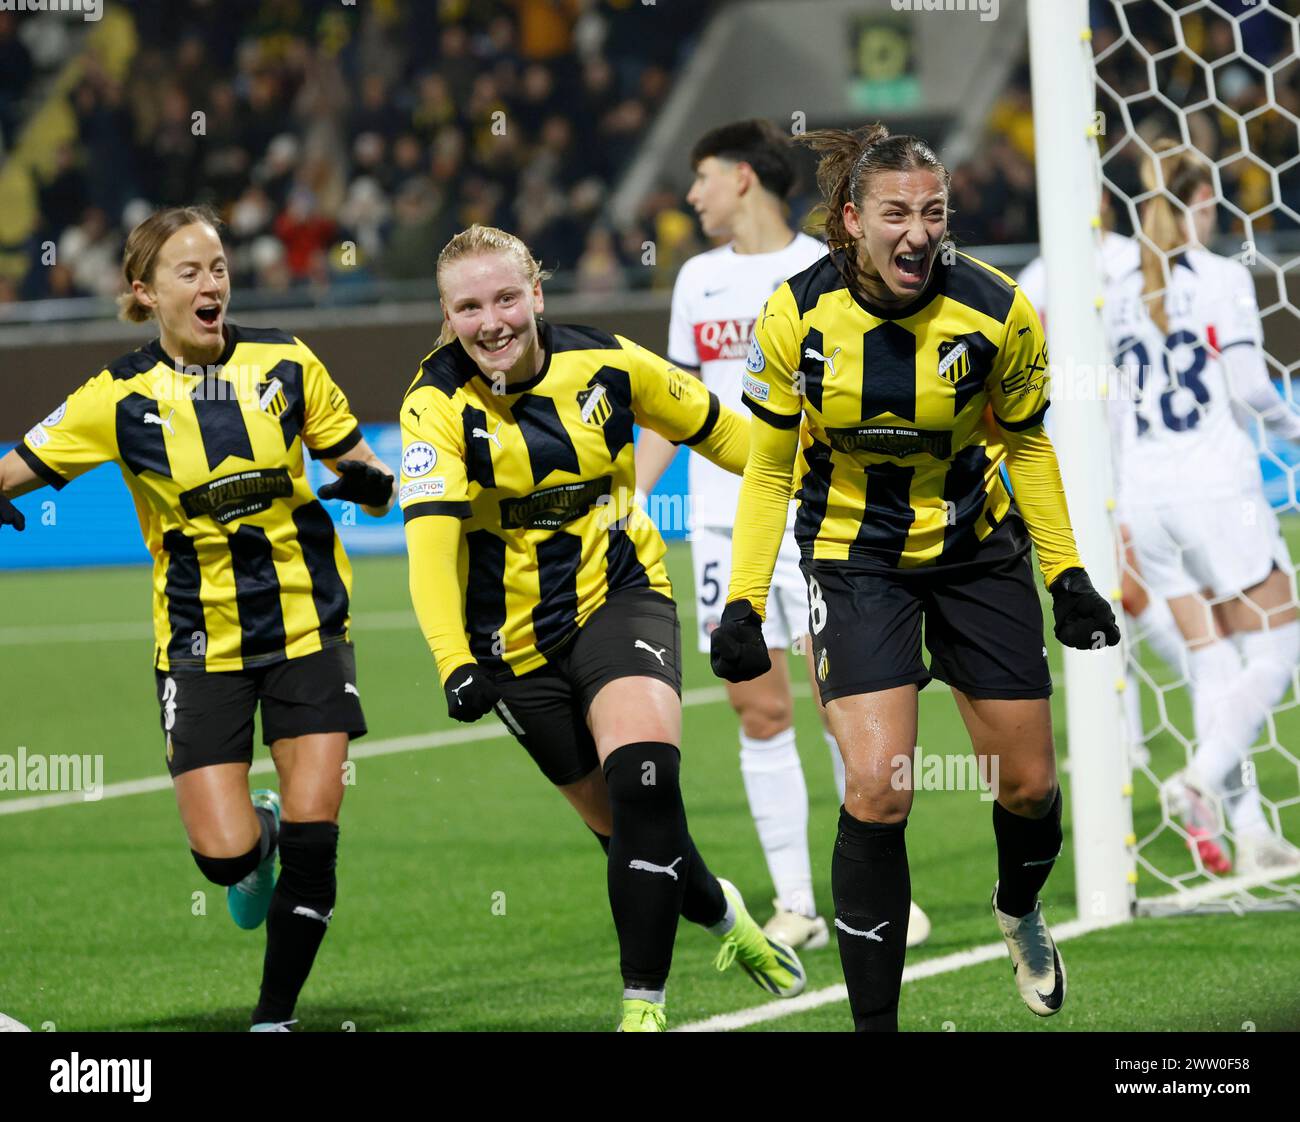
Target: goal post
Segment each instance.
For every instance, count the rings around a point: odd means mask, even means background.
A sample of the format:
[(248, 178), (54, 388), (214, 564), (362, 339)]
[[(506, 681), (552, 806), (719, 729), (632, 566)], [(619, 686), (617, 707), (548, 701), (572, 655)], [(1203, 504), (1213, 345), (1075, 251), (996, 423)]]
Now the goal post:
[[(1120, 614), (1110, 437), (1103, 400), (1108, 359), (1101, 317), (1100, 188), (1087, 0), (1029, 0), (1029, 35), (1041, 249), (1050, 293), (1046, 329), (1051, 360), (1053, 430), (1071, 518), (1082, 559), (1095, 584)], [(1123, 707), (1124, 657), (1122, 646), (1085, 651), (1064, 650), (1069, 776), (1078, 915), (1083, 921), (1116, 922), (1129, 918), (1133, 911), (1135, 868), (1126, 726)]]
[[(1171, 260), (1193, 244), (1192, 211), (1167, 190), (1157, 161), (1154, 188), (1141, 182), (1140, 168), (1166, 136), (1210, 171), (1222, 238), (1201, 234), (1211, 248), (1251, 269), (1264, 325), (1263, 355), (1278, 399), (1256, 387), (1229, 402), (1258, 454), (1265, 502), (1257, 503), (1253, 482), (1242, 491), (1242, 525), (1277, 515), (1282, 534), (1300, 543), (1300, 444), (1272, 439), (1262, 421), (1300, 410), (1300, 314), (1286, 273), (1300, 265), (1300, 19), (1293, 7), (1252, 0), (1233, 8), (1201, 0), (1109, 0), (1090, 9), (1100, 23), (1090, 29), (1088, 0), (1029, 0), (1029, 34), (1041, 248), (1047, 279), (1046, 321), (1052, 374), (1053, 428), (1072, 520), (1085, 566), (1120, 614), (1119, 573), (1155, 598), (1141, 571), (1120, 555), (1107, 398), (1159, 393), (1181, 426), (1205, 401), (1206, 385), (1191, 377), (1219, 355), (1215, 324), (1184, 320), (1130, 382), (1116, 371), (1103, 324), (1105, 269), (1130, 258), (1122, 240), (1109, 267), (1102, 251), (1102, 187), (1110, 197), (1110, 211), (1142, 242), (1143, 203), (1162, 193), (1185, 220), (1186, 244), (1168, 252), (1163, 283), (1171, 284)], [(1284, 694), (1270, 653), (1271, 693), (1219, 691), (1220, 709), (1195, 713), (1186, 656), (1167, 666), (1132, 625), (1126, 627), (1120, 648), (1066, 653), (1064, 683), (1079, 917), (1099, 921), (1203, 911), (1300, 909), (1300, 867), (1275, 853), (1300, 840), (1300, 690), (1294, 665)], [(1251, 717), (1237, 723), (1241, 764), (1213, 797), (1217, 826), (1189, 820), (1181, 774), (1198, 755), (1198, 725), (1220, 725), (1214, 713), (1230, 711)], [(1238, 838), (1232, 821), (1251, 795), (1267, 822), (1274, 863), (1261, 863), (1258, 815), (1244, 817), (1246, 835)], [(1236, 637), (1245, 680), (1252, 671), (1250, 638)], [(1243, 297), (1225, 291), (1215, 307), (1241, 306)], [(1212, 604), (1240, 599), (1243, 593), (1229, 589)], [(1137, 494), (1143, 480), (1124, 478), (1125, 489)], [(1288, 576), (1295, 603), (1294, 558)], [(1238, 393), (1234, 383), (1214, 393)]]

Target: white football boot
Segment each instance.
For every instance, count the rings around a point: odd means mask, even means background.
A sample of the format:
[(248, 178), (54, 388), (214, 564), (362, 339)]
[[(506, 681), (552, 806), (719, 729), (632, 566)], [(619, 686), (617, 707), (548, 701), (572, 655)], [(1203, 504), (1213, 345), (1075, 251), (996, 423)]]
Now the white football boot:
[(794, 949), (812, 950), (826, 947), (829, 942), (829, 932), (825, 919), (816, 915), (810, 917), (781, 908), (779, 900), (773, 900), (774, 914), (763, 927), (764, 933)]
[(1037, 902), (1033, 911), (1023, 917), (1013, 917), (1001, 912), (997, 907), (998, 888), (995, 883), (991, 904), (994, 916), (1008, 948), (1019, 993), (1031, 1011), (1042, 1017), (1050, 1016), (1060, 1011), (1066, 995), (1066, 973), (1055, 943), (1042, 916), (1041, 901)]
[(1270, 832), (1240, 835), (1237, 840), (1237, 872), (1242, 875), (1251, 875), (1265, 872), (1288, 876), (1300, 873), (1300, 849), (1285, 839)]
[(1164, 786), (1166, 801), (1170, 813), (1180, 818), (1187, 834), (1189, 848), (1197, 853), (1205, 870), (1216, 875), (1225, 875), (1233, 870), (1232, 860), (1223, 836), (1223, 822), (1220, 800), (1208, 791), (1208, 786), (1189, 768), (1174, 775)]
[(913, 901), (910, 905), (909, 919), (906, 942), (907, 947), (919, 946), (928, 939), (932, 927), (931, 922), (925, 912)]

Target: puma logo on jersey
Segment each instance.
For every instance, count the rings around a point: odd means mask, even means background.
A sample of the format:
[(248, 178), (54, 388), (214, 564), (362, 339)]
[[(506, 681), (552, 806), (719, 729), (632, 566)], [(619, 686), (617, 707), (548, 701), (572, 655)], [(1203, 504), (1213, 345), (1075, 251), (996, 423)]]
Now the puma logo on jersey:
[(344, 690), (346, 694), (350, 694), (359, 697), (359, 692), (356, 686), (351, 683), (345, 683)]
[(883, 937), (875, 933), (889, 923), (889, 921), (882, 921), (869, 931), (862, 931), (851, 927), (836, 917), (834, 923), (836, 928), (852, 935), (883, 943)]
[(175, 409), (169, 411), (167, 418), (163, 419), (160, 415), (152, 413), (145, 413), (143, 418), (144, 424), (153, 424), (163, 426), (169, 434), (175, 436), (172, 420), (173, 420)]
[(494, 430), (490, 433), (480, 427), (475, 427), (472, 431), (472, 438), (482, 438), (490, 441), (500, 450), (502, 447), (499, 437), (499, 432), (503, 421), (498, 421)]
[(640, 870), (669, 875), (675, 880), (679, 879), (674, 867), (683, 859), (679, 856), (668, 866), (657, 865), (651, 862), (639, 859), (632, 859), (629, 863), (629, 869)]
[(292, 915), (301, 915), (307, 918), (314, 919), (328, 926), (332, 918), (333, 909), (324, 915), (313, 909), (300, 905), (294, 907)]
[(843, 348), (837, 347), (830, 357), (826, 356), (811, 347), (806, 347), (804, 353), (805, 357), (811, 358), (815, 360), (823, 362), (829, 369), (829, 374), (832, 376), (836, 373), (835, 360)]
[(634, 645), (634, 649), (644, 649), (655, 655), (655, 657), (659, 660), (660, 664), (666, 667), (663, 656), (667, 648), (654, 648), (643, 640), (637, 639)]

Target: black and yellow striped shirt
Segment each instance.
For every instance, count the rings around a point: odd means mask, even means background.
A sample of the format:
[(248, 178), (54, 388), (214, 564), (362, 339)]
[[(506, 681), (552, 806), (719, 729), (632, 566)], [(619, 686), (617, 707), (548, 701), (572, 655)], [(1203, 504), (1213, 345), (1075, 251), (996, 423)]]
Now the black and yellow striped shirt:
[[(913, 303), (892, 310), (874, 306), (850, 290), (837, 267), (839, 253), (822, 259), (785, 283), (766, 303), (756, 324), (743, 382), (743, 399), (757, 420), (737, 525), (731, 599), (747, 598), (760, 607), (766, 595), (766, 541), (758, 548), (755, 499), (761, 488), (750, 482), (756, 456), (767, 456), (761, 431), (789, 433), (788, 441), (772, 440), (770, 503), (775, 509), (785, 444), (791, 456), (799, 430), (794, 476), (799, 504), (794, 531), (803, 556), (866, 568), (940, 567), (969, 561), (1012, 511), (1012, 498), (999, 470), (1019, 453), (1027, 470), (1020, 504), (1048, 580), (1078, 562), (1054, 455), (1040, 427), (1050, 399), (1043, 329), (1029, 301), (1009, 277), (962, 253), (936, 261), (930, 285)], [(1008, 551), (1028, 548), (1023, 535), (1001, 535), (997, 542)]]
[(351, 569), (330, 518), (306, 482), (303, 446), (316, 458), (338, 458), (362, 438), (345, 396), (306, 345), (285, 332), (228, 325), (226, 351), (212, 368), (179, 368), (157, 340), (112, 362), (26, 435), (16, 451), (39, 477), (56, 489), (101, 463), (116, 462), (133, 497), (145, 541), (154, 561), (154, 625), (157, 669), (241, 670), (309, 654), (347, 640)]
[[(498, 393), (454, 339), (426, 357), (400, 408), (404, 447), (398, 500), (407, 523), (432, 514), (462, 518), (456, 574), (464, 604), (460, 626), (440, 618), (449, 608), (446, 588), (416, 603), (427, 634), (437, 629), (447, 640), (433, 646), (443, 681), (461, 663), (476, 660), (498, 676), (522, 674), (546, 664), (546, 655), (565, 642), (614, 591), (648, 587), (671, 597), (663, 539), (649, 518), (630, 504), (636, 487), (633, 424), (647, 425), (674, 441), (690, 444), (739, 474), (748, 448), (746, 422), (723, 408), (700, 381), (632, 341), (591, 328), (538, 321), (545, 362), (538, 375)], [(412, 552), (413, 569), (427, 560)]]

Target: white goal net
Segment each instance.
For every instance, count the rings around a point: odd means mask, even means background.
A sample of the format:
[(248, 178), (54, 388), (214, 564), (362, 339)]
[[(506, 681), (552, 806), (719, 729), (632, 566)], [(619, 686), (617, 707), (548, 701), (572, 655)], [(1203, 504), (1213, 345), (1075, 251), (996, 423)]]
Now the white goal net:
[[(1300, 0), (1112, 0), (1093, 4), (1092, 49), (1099, 173), (1116, 233), (1141, 240), (1146, 203), (1163, 194), (1190, 225), (1190, 210), (1175, 194), (1155, 150), (1162, 137), (1200, 158), (1212, 178), (1214, 223), (1206, 247), (1247, 267), (1253, 277), (1262, 325), (1267, 370), (1278, 404), (1300, 413), (1300, 19)], [(1278, 670), (1286, 643), (1225, 637), (1232, 653), (1219, 679), (1199, 678), (1188, 657), (1161, 658), (1156, 637), (1130, 620), (1125, 639), (1133, 734), (1130, 746), (1132, 837), (1138, 913), (1300, 907), (1300, 870), (1284, 864), (1287, 843), (1300, 843), (1300, 705), (1294, 661)], [(1257, 395), (1252, 404), (1233, 399), (1237, 425), (1255, 446), (1267, 509), (1259, 510), (1243, 497), (1240, 528), (1222, 527), (1222, 548), (1252, 548), (1259, 520), (1271, 527), (1273, 511), (1292, 558), (1300, 560), (1300, 446), (1280, 436)], [(1203, 405), (1196, 373), (1224, 342), (1210, 326), (1197, 338), (1169, 334), (1162, 354), (1147, 354), (1150, 365), (1135, 395), (1160, 394), (1169, 423), (1194, 424)], [(1241, 742), (1241, 760), (1218, 782), (1201, 781), (1196, 766), (1213, 736)], [(1124, 562), (1127, 607), (1157, 596), (1130, 550)], [(1270, 675), (1231, 689), (1232, 673), (1246, 675), (1261, 652), (1274, 659)], [(1234, 617), (1229, 597), (1207, 591), (1203, 598), (1220, 621)], [(1295, 601), (1295, 567), (1283, 563), (1284, 595)], [(1156, 165), (1156, 187), (1143, 186), (1142, 164)], [(1167, 254), (1162, 276), (1171, 293), (1175, 288)], [(1261, 820), (1277, 842), (1271, 851), (1261, 832)], [(1110, 355), (1121, 369), (1135, 357)], [(1126, 474), (1125, 489), (1143, 484)]]

